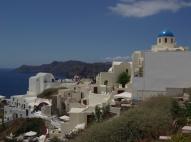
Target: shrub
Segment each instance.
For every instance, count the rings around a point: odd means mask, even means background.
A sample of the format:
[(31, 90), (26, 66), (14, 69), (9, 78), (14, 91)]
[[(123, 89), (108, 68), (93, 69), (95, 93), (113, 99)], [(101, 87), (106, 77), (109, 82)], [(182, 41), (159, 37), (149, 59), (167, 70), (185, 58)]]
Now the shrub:
[(103, 120), (108, 118), (109, 116), (110, 118), (110, 106), (108, 105), (103, 105), (102, 107), (96, 106), (95, 109), (95, 113), (93, 114), (96, 121), (97, 122), (101, 122)]
[(103, 119), (102, 116), (102, 111), (100, 107), (98, 106), (96, 106), (95, 109), (95, 114), (94, 115), (97, 122), (99, 122)]
[(191, 118), (191, 103), (187, 103), (186, 106), (186, 116), (189, 118)]
[(50, 142), (63, 142), (57, 137), (52, 137), (54, 138), (50, 139)]
[(179, 134), (179, 133), (173, 136), (172, 135), (172, 139), (168, 142), (190, 142), (191, 140), (191, 136), (187, 135)]

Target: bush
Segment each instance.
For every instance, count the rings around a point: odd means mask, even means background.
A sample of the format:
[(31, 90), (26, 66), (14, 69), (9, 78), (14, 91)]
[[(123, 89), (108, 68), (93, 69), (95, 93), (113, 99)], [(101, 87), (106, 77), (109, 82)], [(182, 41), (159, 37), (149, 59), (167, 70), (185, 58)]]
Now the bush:
[(186, 106), (186, 116), (189, 118), (191, 118), (191, 103), (187, 103)]
[(103, 117), (102, 119), (102, 111), (100, 107), (98, 106), (95, 107), (95, 112), (94, 117), (95, 115), (95, 120), (98, 122), (102, 121)]
[(108, 105), (103, 105), (102, 107), (96, 106), (95, 109), (95, 113), (93, 114), (96, 122), (100, 122), (103, 121), (103, 120), (108, 118), (109, 117), (110, 117), (109, 113), (110, 115), (110, 106)]
[(190, 142), (191, 140), (191, 136), (187, 135), (179, 134), (179, 133), (173, 136), (172, 135), (172, 139), (168, 142)]
[(50, 142), (63, 142), (57, 137), (52, 137), (54, 138), (50, 139)]

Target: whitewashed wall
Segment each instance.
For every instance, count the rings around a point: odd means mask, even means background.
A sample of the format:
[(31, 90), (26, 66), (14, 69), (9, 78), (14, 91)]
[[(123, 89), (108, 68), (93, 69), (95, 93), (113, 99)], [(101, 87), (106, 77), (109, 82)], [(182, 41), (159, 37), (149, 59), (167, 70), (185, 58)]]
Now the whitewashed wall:
[(184, 88), (191, 87), (191, 52), (145, 52), (144, 55), (144, 69), (143, 82), (143, 86), (144, 90), (152, 90), (163, 91), (167, 89), (165, 88)]
[[(144, 99), (149, 97), (158, 95), (160, 94), (173, 96), (180, 95), (181, 91), (180, 89), (183, 88), (190, 88), (191, 86), (191, 52), (185, 51), (187, 52), (145, 52), (143, 53), (144, 59), (143, 69), (144, 73), (143, 72), (143, 77), (135, 77), (133, 80), (133, 95), (135, 99)], [(171, 90), (170, 90), (166, 88), (171, 88)], [(178, 89), (178, 92), (175, 90)]]

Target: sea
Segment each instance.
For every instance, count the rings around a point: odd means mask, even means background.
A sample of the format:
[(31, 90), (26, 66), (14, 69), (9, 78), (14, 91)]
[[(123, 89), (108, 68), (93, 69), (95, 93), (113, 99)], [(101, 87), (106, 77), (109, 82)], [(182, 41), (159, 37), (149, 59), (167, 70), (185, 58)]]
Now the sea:
[(26, 94), (26, 93), (28, 89), (28, 81), (29, 77), (33, 76), (35, 74), (29, 73), (19, 73), (17, 72), (13, 69), (0, 69), (0, 95), (6, 96), (8, 99), (10, 96), (17, 95), (22, 95)]

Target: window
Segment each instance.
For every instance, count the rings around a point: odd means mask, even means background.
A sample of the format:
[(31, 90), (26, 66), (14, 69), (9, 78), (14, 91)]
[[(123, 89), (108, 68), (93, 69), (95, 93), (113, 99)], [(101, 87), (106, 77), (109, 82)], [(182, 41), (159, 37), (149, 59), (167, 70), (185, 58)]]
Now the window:
[(161, 38), (159, 38), (159, 43), (161, 43)]
[(105, 80), (104, 83), (104, 85), (108, 85), (108, 80)]
[(87, 100), (83, 100), (83, 104), (86, 105), (87, 105)]
[(173, 43), (173, 38), (171, 38), (171, 43)]
[(81, 91), (81, 99), (84, 98), (84, 95)]
[(165, 38), (165, 43), (167, 43), (167, 38)]
[(28, 116), (28, 109), (26, 109), (26, 116)]
[(98, 92), (98, 87), (94, 87), (94, 93), (97, 94)]

